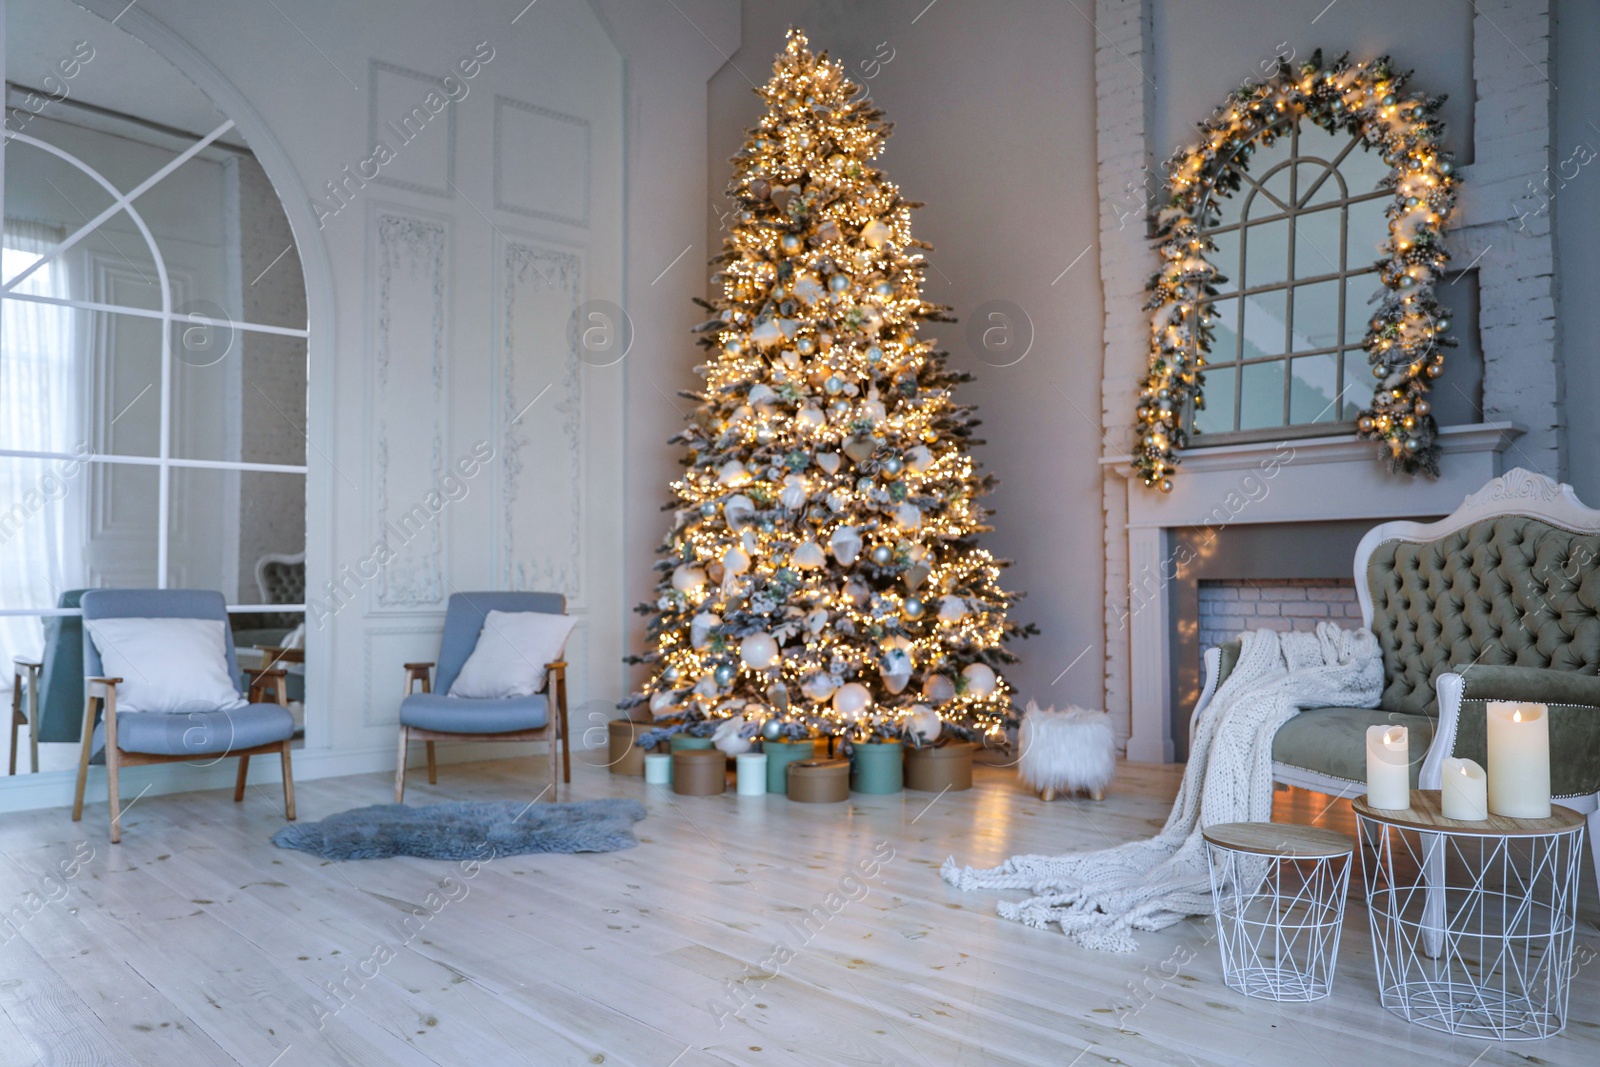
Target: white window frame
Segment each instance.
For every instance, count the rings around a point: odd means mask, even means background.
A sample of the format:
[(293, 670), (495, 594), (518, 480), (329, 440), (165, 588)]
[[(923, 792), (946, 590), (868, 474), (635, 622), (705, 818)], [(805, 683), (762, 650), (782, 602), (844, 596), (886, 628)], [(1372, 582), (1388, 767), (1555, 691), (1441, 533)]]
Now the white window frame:
[[(4, 145), (24, 144), (48, 153), (78, 169), (112, 196), (112, 204), (66, 237), (58, 246), (10, 279), (0, 279), (0, 300), (15, 300), (56, 305), (91, 312), (155, 319), (161, 321), (159, 449), (154, 457), (90, 452), (86, 455), (0, 448), (0, 459), (75, 460), (90, 464), (152, 466), (158, 470), (157, 588), (168, 588), (172, 471), (186, 469), (203, 469), (236, 472), (266, 472), (307, 475), (307, 464), (279, 464), (181, 458), (172, 455), (172, 338), (174, 321), (190, 325), (225, 325), (231, 329), (309, 339), (310, 329), (238, 321), (216, 322), (190, 312), (174, 313), (172, 289), (161, 249), (133, 202), (235, 126), (230, 119), (180, 153), (135, 187), (124, 192), (82, 159), (46, 141), (8, 128), (4, 132)], [(160, 290), (160, 310), (18, 293), (18, 284), (124, 211), (143, 238), (154, 263)], [(0, 608), (0, 616), (48, 617), (80, 615), (79, 609), (43, 608)], [(227, 607), (230, 613), (261, 612), (292, 613), (306, 610), (303, 604), (238, 604)]]

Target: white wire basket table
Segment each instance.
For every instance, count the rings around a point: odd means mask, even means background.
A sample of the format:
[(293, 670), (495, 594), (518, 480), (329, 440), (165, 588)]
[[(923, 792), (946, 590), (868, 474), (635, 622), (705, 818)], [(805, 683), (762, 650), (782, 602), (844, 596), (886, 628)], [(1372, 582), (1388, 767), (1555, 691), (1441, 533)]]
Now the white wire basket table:
[(1442, 817), (1438, 790), (1412, 790), (1409, 810), (1371, 809), (1362, 796), (1352, 803), (1360, 824), (1363, 871), (1382, 1006), (1414, 1024), (1457, 1035), (1497, 1041), (1544, 1039), (1560, 1032), (1565, 1025), (1576, 930), (1576, 905), (1583, 859), (1583, 816), (1558, 804), (1547, 819), (1515, 819), (1492, 815), (1482, 822), (1463, 822)]
[(1331, 989), (1355, 843), (1343, 834), (1318, 828), (1288, 824), (1240, 822), (1213, 825), (1204, 829), (1219, 944), (1226, 985), (1249, 997), (1282, 1001), (1306, 1001), (1326, 997)]

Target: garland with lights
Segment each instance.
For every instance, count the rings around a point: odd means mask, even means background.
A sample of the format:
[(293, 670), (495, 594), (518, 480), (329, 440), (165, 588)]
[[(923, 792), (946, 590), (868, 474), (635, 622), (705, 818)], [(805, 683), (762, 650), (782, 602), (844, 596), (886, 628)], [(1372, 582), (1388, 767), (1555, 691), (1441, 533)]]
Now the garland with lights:
[(921, 299), (928, 246), (911, 237), (910, 204), (871, 162), (882, 152), (890, 128), (835, 61), (810, 53), (804, 33), (792, 28), (761, 96), (768, 110), (734, 159), (732, 224), (714, 281), (722, 290), (716, 302), (698, 301), (715, 315), (697, 328), (707, 355), (690, 425), (672, 439), (688, 448), (685, 473), (673, 483), (673, 525), (662, 546), (656, 601), (643, 605), (653, 649), (629, 660), (650, 666), (649, 679), (623, 706), (647, 705), (660, 726), (649, 739), (677, 731), (716, 736), (727, 751), (760, 734), (768, 740), (818, 735), (931, 742), (943, 733), (998, 741), (1017, 719), (1010, 688), (995, 668), (1015, 660), (1002, 643), (1034, 631), (1006, 621), (1015, 596), (998, 585), (1002, 562), (976, 544), (989, 513), (978, 501), (994, 484), (970, 455), (974, 409), (954, 401), (953, 388), (971, 376), (947, 369), (946, 354), (916, 335), (920, 322), (948, 321), (947, 308)]
[(1444, 98), (1401, 94), (1410, 74), (1393, 71), (1388, 56), (1352, 65), (1346, 55), (1324, 68), (1320, 50), (1297, 68), (1280, 58), (1275, 75), (1262, 83), (1246, 82), (1200, 126), (1201, 140), (1168, 160), (1168, 202), (1154, 213), (1153, 223), (1163, 263), (1147, 285), (1152, 321), (1148, 372), (1140, 383), (1133, 464), (1144, 484), (1169, 491), (1187, 436), (1181, 425), (1187, 408), (1204, 409), (1204, 366), (1214, 337), (1209, 302), (1221, 277), (1206, 256), (1217, 249), (1204, 232), (1220, 218), (1216, 195), (1228, 196), (1240, 188), (1239, 174), (1257, 143), (1268, 145), (1304, 117), (1330, 132), (1344, 132), (1361, 139), (1365, 150), (1378, 149), (1391, 171), (1380, 186), (1394, 190), (1395, 200), (1387, 210), (1389, 232), (1377, 263), (1384, 288), (1363, 343), (1376, 380), (1373, 403), (1358, 417), (1358, 437), (1382, 442), (1389, 470), (1438, 476), (1437, 428), (1426, 396), (1430, 380), (1442, 374), (1445, 348), (1454, 346), (1446, 310), (1436, 300), (1433, 286), (1448, 259), (1441, 235), (1454, 207), (1458, 180), (1449, 154), (1440, 147), (1444, 129), (1436, 114)]

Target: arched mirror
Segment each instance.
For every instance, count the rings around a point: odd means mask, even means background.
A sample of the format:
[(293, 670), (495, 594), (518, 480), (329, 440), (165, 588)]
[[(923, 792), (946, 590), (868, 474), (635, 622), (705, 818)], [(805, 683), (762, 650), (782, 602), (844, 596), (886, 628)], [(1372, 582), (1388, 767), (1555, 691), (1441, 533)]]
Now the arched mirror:
[[(29, 671), (9, 669), (15, 656), (35, 663), (36, 704), (23, 698), (17, 768), (27, 770), (33, 740), (45, 742), (37, 758), (46, 771), (74, 767), (78, 732), (82, 694), (72, 663), (81, 639), (74, 608), (78, 590), (100, 587), (195, 587), (224, 592), (242, 664), (259, 658), (258, 647), (280, 647), (303, 619), (306, 512), (306, 296), (300, 261), (281, 202), (249, 145), (203, 91), (135, 37), (66, 0), (7, 0), (5, 9), (5, 121), (0, 330), (0, 650), (7, 684), (29, 685)], [(303, 725), (303, 663), (294, 663), (289, 688)]]

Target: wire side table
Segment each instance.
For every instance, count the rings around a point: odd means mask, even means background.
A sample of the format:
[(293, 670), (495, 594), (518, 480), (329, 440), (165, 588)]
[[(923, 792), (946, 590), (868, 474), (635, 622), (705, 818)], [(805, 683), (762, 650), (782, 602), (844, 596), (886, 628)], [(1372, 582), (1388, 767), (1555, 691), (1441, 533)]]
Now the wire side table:
[(1565, 1025), (1576, 928), (1576, 906), (1583, 858), (1584, 817), (1558, 804), (1547, 819), (1514, 819), (1492, 815), (1480, 823), (1443, 818), (1438, 790), (1412, 790), (1409, 810), (1369, 808), (1363, 795), (1352, 803), (1360, 824), (1363, 872), (1382, 1004), (1386, 1009), (1418, 1025), (1457, 1035), (1497, 1041), (1544, 1039), (1560, 1032)]
[(1330, 994), (1355, 843), (1344, 834), (1313, 827), (1276, 823), (1244, 822), (1211, 825), (1204, 830), (1225, 984), (1245, 996), (1280, 1001), (1309, 1001)]

